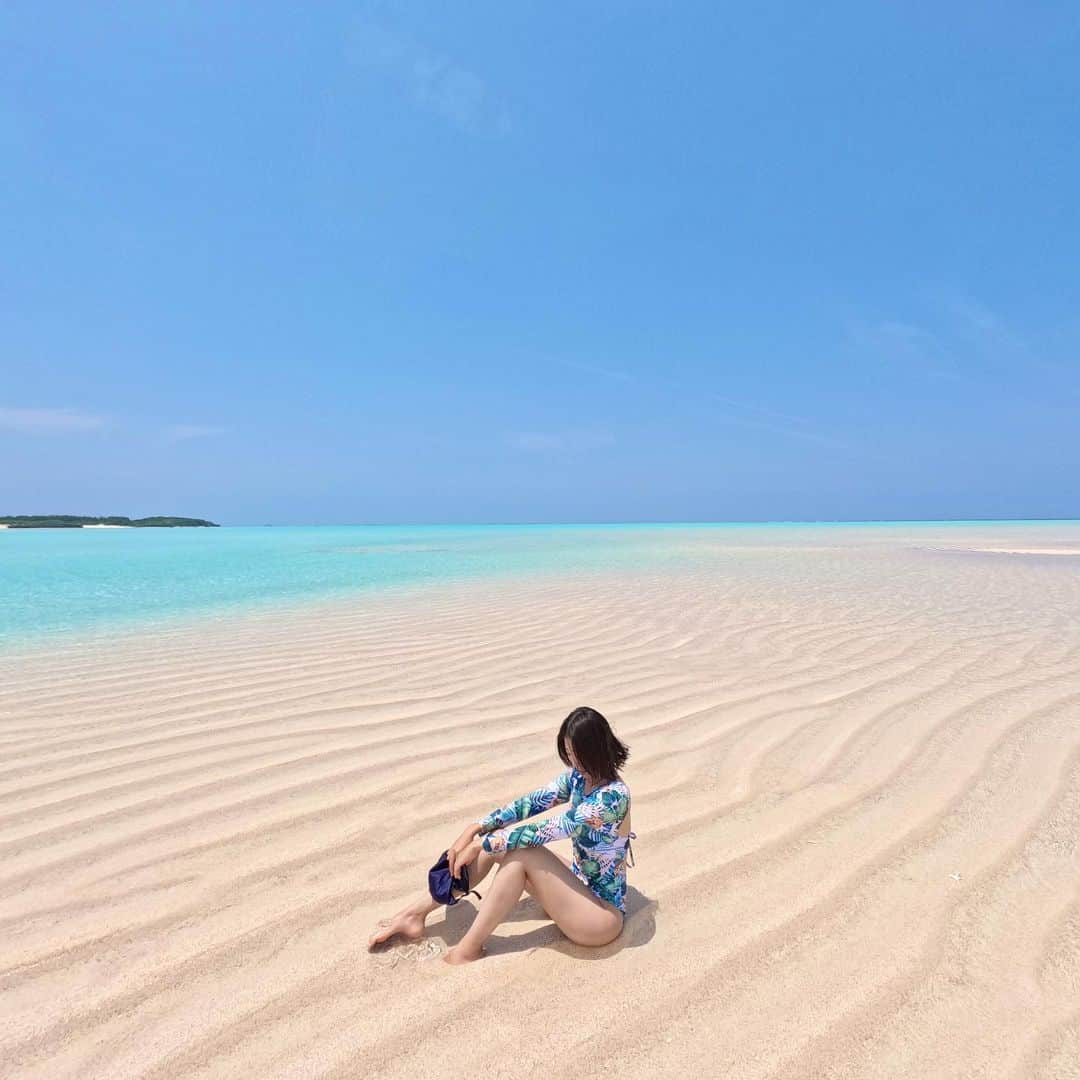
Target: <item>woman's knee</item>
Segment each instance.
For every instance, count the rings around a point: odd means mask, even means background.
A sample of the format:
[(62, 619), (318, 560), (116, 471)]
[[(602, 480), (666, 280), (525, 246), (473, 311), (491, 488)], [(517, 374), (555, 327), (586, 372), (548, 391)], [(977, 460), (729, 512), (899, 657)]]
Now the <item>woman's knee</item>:
[(512, 876), (521, 880), (523, 885), (526, 878), (526, 869), (524, 864), (519, 860), (504, 860), (500, 865), (496, 873), (497, 876)]

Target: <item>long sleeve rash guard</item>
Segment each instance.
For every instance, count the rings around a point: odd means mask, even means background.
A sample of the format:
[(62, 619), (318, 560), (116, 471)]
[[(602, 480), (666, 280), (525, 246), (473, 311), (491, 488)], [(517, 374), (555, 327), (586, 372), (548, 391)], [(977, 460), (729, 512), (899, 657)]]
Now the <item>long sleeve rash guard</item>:
[[(477, 820), (484, 838), (481, 845), (485, 851), (496, 853), (517, 848), (538, 846), (565, 838), (572, 839), (574, 858), (571, 870), (601, 899), (625, 914), (626, 862), (630, 839), (637, 835), (619, 836), (618, 829), (630, 808), (630, 792), (623, 780), (614, 780), (585, 794), (585, 777), (575, 769), (568, 769), (542, 787), (521, 797)], [(541, 822), (508, 827), (565, 802), (570, 804), (565, 814), (553, 815)]]

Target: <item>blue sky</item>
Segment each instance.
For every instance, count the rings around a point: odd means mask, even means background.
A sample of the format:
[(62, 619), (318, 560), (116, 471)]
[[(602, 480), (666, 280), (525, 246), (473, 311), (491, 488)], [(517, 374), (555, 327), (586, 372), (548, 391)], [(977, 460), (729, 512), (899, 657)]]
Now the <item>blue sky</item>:
[(1080, 9), (1069, 3), (599, 3), (580, 4), (4, 4), (0, 28), (0, 512), (189, 513), (231, 523), (874, 519), (1080, 516), (1080, 199)]

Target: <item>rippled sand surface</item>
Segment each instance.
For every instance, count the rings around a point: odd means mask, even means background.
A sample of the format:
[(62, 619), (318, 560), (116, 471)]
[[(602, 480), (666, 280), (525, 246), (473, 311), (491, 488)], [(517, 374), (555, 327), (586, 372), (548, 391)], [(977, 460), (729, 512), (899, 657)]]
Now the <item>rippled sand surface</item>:
[[(856, 533), (800, 545), (714, 542), (682, 569), (434, 586), (299, 611), (238, 617), (0, 659), (0, 1073), (22, 1077), (528, 1077), (1076, 1077), (1080, 1045), (1080, 560), (1037, 553), (1079, 546), (1074, 532), (1049, 527), (1023, 542)], [(439, 958), (471, 921), (470, 902), (433, 914), (426, 941), (367, 952), (371, 927), (425, 887), (426, 869), (468, 820), (546, 781), (560, 769), (553, 738), (561, 718), (578, 703), (600, 708), (629, 746), (635, 854), (623, 937), (599, 951), (572, 946), (527, 897), (490, 941), (484, 961), (454, 968)]]

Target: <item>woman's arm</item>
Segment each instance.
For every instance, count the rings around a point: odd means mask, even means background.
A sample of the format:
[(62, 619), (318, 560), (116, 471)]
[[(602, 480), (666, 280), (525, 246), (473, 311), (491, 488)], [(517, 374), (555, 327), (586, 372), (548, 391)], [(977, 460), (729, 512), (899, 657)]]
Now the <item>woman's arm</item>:
[(619, 792), (609, 790), (586, 797), (573, 811), (549, 818), (540, 824), (523, 825), (511, 830), (502, 828), (484, 835), (481, 845), (483, 850), (496, 853), (517, 848), (538, 846), (571, 836), (578, 835), (587, 847), (590, 840), (595, 843), (604, 840), (606, 827), (620, 824), (629, 809), (629, 800)]
[(567, 770), (544, 786), (515, 800), (503, 807), (498, 808), (476, 822), (481, 834), (489, 833), (513, 822), (520, 821), (569, 800), (571, 771)]

